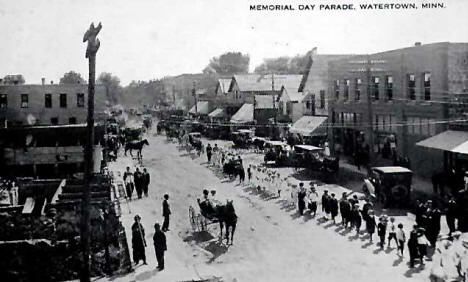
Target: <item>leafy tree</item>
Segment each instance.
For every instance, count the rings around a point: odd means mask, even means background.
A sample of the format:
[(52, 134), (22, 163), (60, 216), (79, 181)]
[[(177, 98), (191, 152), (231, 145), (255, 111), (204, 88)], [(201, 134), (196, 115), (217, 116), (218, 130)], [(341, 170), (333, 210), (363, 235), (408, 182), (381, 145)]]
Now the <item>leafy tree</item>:
[(103, 72), (98, 76), (97, 83), (102, 85), (105, 87), (106, 91), (107, 101), (108, 99), (109, 103), (114, 105), (117, 104), (122, 95), (123, 91), (122, 87), (120, 85), (120, 79), (116, 76), (112, 75), (112, 74), (107, 72)]
[(302, 74), (306, 71), (308, 59), (310, 56), (310, 52), (306, 53), (308, 54), (302, 55), (297, 55), (291, 58), (286, 56), (275, 58), (270, 58), (264, 59), (263, 63), (256, 67), (254, 71), (256, 73), (265, 73), (270, 72), (288, 74)]
[(65, 73), (63, 77), (60, 79), (59, 84), (84, 84), (87, 82), (82, 78), (81, 74), (78, 73), (74, 71), (70, 71), (66, 73)]
[(24, 75), (19, 74), (15, 75), (6, 75), (3, 79), (3, 83), (7, 85), (25, 84), (25, 80), (23, 76)]
[(228, 75), (240, 73), (248, 73), (250, 60), (250, 56), (247, 54), (243, 54), (240, 52), (228, 52), (223, 54), (218, 57), (213, 57), (207, 67), (202, 72), (206, 74), (216, 73), (222, 75)]

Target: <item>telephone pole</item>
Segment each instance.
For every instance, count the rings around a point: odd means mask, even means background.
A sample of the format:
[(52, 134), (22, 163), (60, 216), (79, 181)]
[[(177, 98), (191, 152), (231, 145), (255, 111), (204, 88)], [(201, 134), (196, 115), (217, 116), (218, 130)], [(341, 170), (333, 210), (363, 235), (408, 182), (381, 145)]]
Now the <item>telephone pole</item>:
[(368, 129), (369, 143), (369, 167), (373, 167), (372, 166), (374, 159), (374, 148), (373, 115), (373, 109), (372, 102), (373, 98), (371, 97), (373, 93), (372, 94), (371, 81), (371, 60), (369, 55), (367, 55), (366, 58), (366, 84), (368, 116), (369, 124), (367, 128)]
[(84, 35), (83, 41), (88, 43), (85, 57), (89, 60), (88, 98), (88, 113), (87, 118), (86, 141), (84, 153), (85, 168), (83, 194), (81, 216), (81, 233), (82, 261), (82, 267), (80, 275), (80, 282), (90, 282), (90, 257), (91, 253), (90, 248), (90, 192), (92, 179), (93, 167), (94, 123), (94, 103), (95, 81), (95, 76), (96, 54), (99, 48), (100, 44), (99, 40), (96, 38), (102, 27), (101, 23), (95, 28), (93, 22)]

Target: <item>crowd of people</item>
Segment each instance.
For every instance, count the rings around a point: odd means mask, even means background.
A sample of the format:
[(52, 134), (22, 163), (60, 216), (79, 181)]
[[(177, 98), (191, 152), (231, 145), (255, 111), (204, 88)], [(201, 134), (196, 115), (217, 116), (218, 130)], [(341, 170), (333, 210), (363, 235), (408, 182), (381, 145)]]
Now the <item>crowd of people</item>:
[(145, 167), (141, 172), (138, 166), (133, 173), (130, 169), (130, 167), (126, 167), (126, 171), (123, 174), (123, 180), (125, 184), (126, 193), (126, 197), (131, 201), (133, 197), (134, 190), (136, 190), (137, 198), (141, 199), (143, 195), (148, 198), (148, 190), (150, 183), (150, 174)]

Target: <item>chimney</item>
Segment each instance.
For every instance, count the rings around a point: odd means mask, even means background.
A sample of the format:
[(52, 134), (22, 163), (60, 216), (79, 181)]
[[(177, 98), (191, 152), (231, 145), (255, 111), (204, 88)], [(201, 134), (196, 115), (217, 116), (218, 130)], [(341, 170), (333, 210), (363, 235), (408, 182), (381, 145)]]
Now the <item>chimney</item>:
[(414, 46), (421, 46), (422, 45), (421, 42), (415, 42)]
[(42, 84), (43, 85), (45, 85), (45, 78), (41, 78)]
[(50, 83), (52, 86), (54, 84), (53, 80), (51, 80)]

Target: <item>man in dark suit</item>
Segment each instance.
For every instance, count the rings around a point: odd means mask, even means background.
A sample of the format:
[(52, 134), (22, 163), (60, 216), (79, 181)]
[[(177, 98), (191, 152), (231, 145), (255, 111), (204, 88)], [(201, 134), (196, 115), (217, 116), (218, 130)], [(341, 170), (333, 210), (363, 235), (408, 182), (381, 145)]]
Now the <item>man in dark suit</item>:
[(167, 251), (166, 238), (165, 234), (160, 230), (160, 226), (158, 222), (154, 225), (155, 231), (155, 233), (153, 237), (153, 240), (155, 251), (156, 256), (158, 264), (157, 268), (160, 270), (163, 270), (165, 266), (164, 263), (164, 252)]
[(150, 174), (148, 173), (146, 168), (144, 168), (143, 171), (143, 190), (145, 197), (148, 197), (148, 189), (150, 182)]
[(164, 221), (162, 227), (162, 231), (165, 232), (169, 231), (169, 219), (171, 212), (170, 207), (168, 202), (169, 196), (170, 195), (166, 194), (164, 196), (163, 204), (162, 202), (163, 209), (163, 213)]
[(142, 189), (143, 180), (143, 176), (141, 172), (140, 173), (139, 168), (136, 168), (136, 170), (134, 174), (134, 178), (135, 186), (138, 198), (139, 199), (141, 199), (143, 190)]

